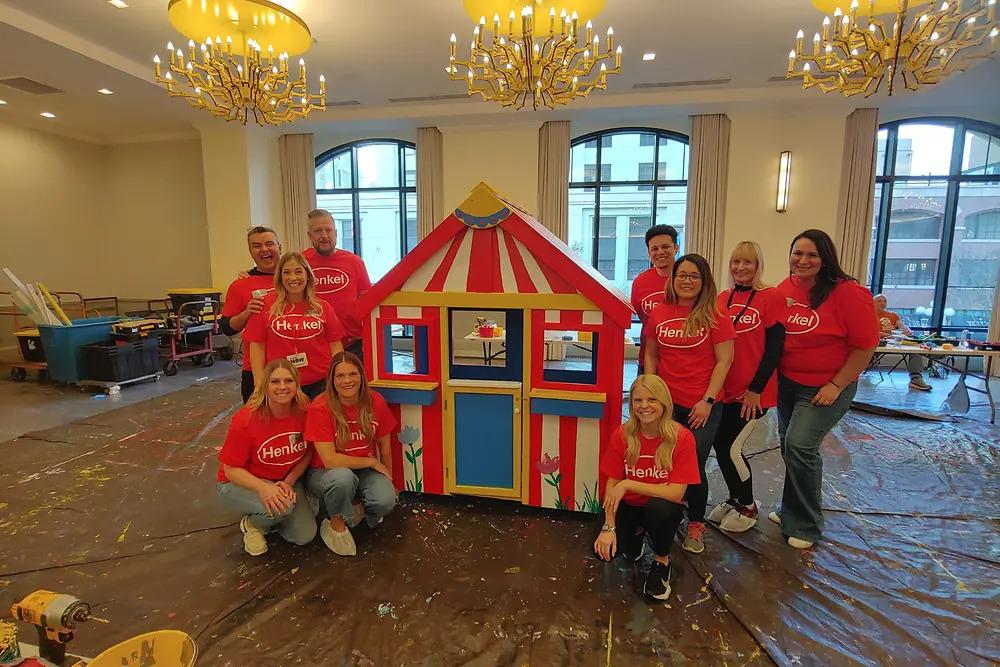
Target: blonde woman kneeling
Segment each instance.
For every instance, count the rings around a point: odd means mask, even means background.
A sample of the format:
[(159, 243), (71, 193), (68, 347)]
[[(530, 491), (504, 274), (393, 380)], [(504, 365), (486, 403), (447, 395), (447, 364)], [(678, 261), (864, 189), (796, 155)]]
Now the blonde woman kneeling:
[(673, 403), (666, 384), (658, 375), (647, 374), (638, 376), (630, 388), (630, 418), (613, 432), (601, 460), (600, 472), (607, 477), (604, 503), (605, 521), (594, 546), (596, 553), (606, 562), (620, 553), (630, 561), (638, 562), (642, 555), (645, 535), (649, 536), (654, 552), (653, 564), (641, 590), (647, 597), (662, 601), (668, 600), (671, 590), (671, 564), (669, 553), (684, 513), (682, 502), (688, 485), (697, 485), (701, 481), (694, 437), (690, 431), (672, 419)]

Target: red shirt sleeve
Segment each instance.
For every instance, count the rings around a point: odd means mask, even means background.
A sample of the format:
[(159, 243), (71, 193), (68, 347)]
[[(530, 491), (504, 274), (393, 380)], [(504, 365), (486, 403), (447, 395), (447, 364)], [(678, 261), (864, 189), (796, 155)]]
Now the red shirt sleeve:
[(612, 434), (600, 464), (600, 473), (606, 477), (621, 480), (625, 478), (625, 445), (621, 425)]
[(253, 314), (249, 319), (243, 332), (243, 338), (245, 342), (250, 342), (265, 343), (267, 328), (270, 318), (269, 312), (276, 298), (272, 294), (264, 299), (261, 312)]
[(630, 298), (630, 302), (634, 313), (639, 317), (640, 321), (644, 323), (647, 318), (643, 312), (641, 306), (641, 296), (638, 292), (638, 287), (635, 281), (634, 281), (631, 288)]
[(239, 279), (230, 284), (227, 290), (221, 314), (224, 317), (230, 318), (239, 314), (246, 306), (244, 296), (246, 292), (239, 283), (243, 282)]
[(733, 326), (732, 319), (723, 309), (719, 309), (719, 311), (715, 314), (716, 324), (710, 332), (711, 343), (716, 344), (735, 339), (735, 331)]
[(685, 484), (699, 484), (701, 480), (697, 459), (695, 441), (694, 437), (690, 430), (681, 426), (678, 429), (677, 439), (674, 450), (671, 470), (668, 483)]
[(250, 455), (253, 445), (248, 426), (249, 413), (242, 408), (232, 419), (228, 428), (225, 440), (218, 457), (222, 464), (234, 467), (245, 468), (250, 460)]
[(373, 406), (373, 417), (379, 423), (375, 433), (376, 439), (389, 434), (396, 430), (397, 424), (395, 417), (389, 408), (385, 400), (378, 392), (372, 391), (371, 395)]
[(358, 256), (357, 267), (357, 273), (355, 277), (357, 288), (357, 294), (359, 298), (367, 292), (372, 286), (366, 266), (363, 260)]
[(324, 300), (323, 303), (325, 323), (325, 333), (327, 342), (331, 343), (340, 341), (345, 337), (346, 333), (344, 328), (339, 318), (329, 303)]
[(784, 306), (784, 298), (781, 296), (776, 288), (769, 288), (760, 292), (760, 296), (764, 297), (763, 312), (763, 323), (765, 329), (769, 328), (779, 322), (784, 322), (784, 318), (782, 314), (782, 309)]
[(875, 310), (873, 298), (869, 290), (852, 281), (840, 287), (842, 293), (839, 310), (844, 320), (846, 331), (846, 342), (849, 347), (856, 349), (862, 349), (873, 348), (877, 346), (880, 338), (880, 329)]
[(310, 442), (325, 442), (336, 443), (336, 428), (325, 400), (321, 397), (311, 404), (307, 412), (303, 438)]

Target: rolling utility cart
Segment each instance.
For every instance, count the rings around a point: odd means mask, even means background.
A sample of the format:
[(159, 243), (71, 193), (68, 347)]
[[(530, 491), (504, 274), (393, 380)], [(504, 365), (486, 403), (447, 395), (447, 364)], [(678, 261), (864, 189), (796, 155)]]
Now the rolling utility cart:
[(218, 324), (221, 313), (221, 292), (206, 289), (173, 289), (168, 292), (167, 307), (163, 313), (169, 334), (161, 339), (161, 356), (165, 359), (162, 372), (171, 377), (178, 372), (180, 360), (189, 358), (196, 364), (206, 368), (214, 365), (215, 357), (212, 336), (218, 333)]

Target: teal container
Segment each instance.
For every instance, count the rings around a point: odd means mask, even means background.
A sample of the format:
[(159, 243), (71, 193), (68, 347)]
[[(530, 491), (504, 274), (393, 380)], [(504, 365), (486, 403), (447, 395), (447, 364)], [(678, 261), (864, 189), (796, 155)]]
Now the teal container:
[(38, 326), (48, 366), (48, 377), (54, 381), (75, 383), (85, 379), (86, 367), (84, 361), (83, 346), (108, 340), (111, 336), (113, 323), (119, 321), (119, 316), (73, 320), (72, 326), (62, 326), (42, 325)]

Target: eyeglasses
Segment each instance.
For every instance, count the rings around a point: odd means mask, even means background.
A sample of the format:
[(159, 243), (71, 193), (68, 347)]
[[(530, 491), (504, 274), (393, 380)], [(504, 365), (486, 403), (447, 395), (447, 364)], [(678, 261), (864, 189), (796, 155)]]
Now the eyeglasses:
[(679, 282), (688, 282), (693, 283), (698, 282), (702, 280), (702, 276), (699, 274), (689, 274), (679, 273), (675, 275), (675, 279)]

